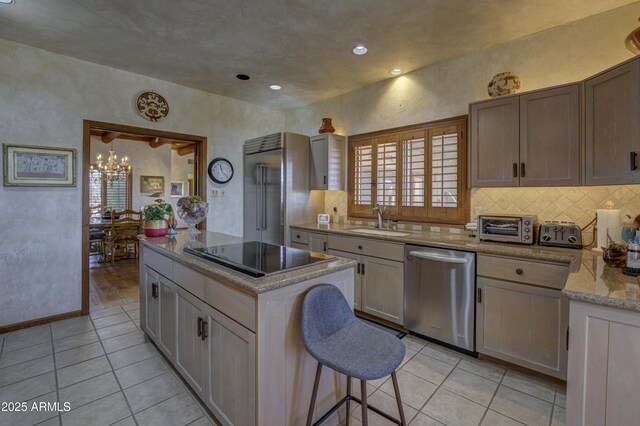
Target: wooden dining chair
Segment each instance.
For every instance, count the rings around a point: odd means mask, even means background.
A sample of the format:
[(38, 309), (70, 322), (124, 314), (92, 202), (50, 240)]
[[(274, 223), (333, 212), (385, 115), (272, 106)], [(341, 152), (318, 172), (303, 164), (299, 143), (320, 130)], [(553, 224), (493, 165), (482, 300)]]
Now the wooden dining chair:
[(116, 258), (138, 258), (138, 253), (139, 241), (136, 236), (142, 233), (142, 212), (131, 210), (124, 210), (122, 211), (115, 211), (111, 212), (111, 225), (106, 234), (104, 241), (104, 249), (105, 257), (110, 258), (111, 263), (115, 262)]
[[(97, 227), (90, 224), (89, 231), (89, 255), (102, 255), (103, 253), (104, 240), (105, 234), (104, 227)], [(100, 217), (107, 208), (107, 206), (98, 205), (90, 207), (90, 219), (95, 216)]]

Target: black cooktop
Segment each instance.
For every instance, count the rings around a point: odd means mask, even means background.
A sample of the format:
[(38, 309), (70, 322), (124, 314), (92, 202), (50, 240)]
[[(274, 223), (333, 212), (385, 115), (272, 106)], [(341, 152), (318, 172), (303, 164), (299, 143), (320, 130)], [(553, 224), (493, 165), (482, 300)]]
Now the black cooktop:
[(279, 273), (333, 259), (334, 257), (289, 247), (255, 241), (213, 246), (202, 248), (183, 248), (183, 251), (257, 278)]

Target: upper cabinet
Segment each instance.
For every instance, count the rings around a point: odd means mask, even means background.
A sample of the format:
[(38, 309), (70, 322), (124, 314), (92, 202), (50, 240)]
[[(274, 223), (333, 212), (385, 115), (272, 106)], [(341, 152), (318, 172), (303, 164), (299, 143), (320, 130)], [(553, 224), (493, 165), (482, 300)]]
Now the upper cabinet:
[(310, 138), (311, 149), (310, 152), (310, 190), (345, 190), (344, 167), (344, 136), (326, 133), (321, 135), (315, 136)]
[(472, 104), (470, 108), (471, 162), (471, 187), (502, 187), (519, 186), (518, 172), (519, 154), (518, 139), (519, 97), (513, 96)]
[(580, 184), (580, 95), (579, 84), (569, 85), (475, 103), (470, 105), (471, 141), (471, 187), (554, 186), (574, 186)]
[(600, 185), (640, 183), (640, 172), (636, 158), (637, 154), (640, 149), (640, 59), (634, 59), (585, 81), (585, 162), (585, 184), (590, 185)]

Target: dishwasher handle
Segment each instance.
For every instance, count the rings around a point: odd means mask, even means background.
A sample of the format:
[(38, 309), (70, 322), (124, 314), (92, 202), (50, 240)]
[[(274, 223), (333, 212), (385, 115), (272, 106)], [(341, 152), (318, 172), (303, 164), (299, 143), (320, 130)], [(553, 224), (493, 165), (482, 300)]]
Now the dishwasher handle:
[(467, 258), (454, 257), (444, 256), (436, 254), (426, 252), (418, 251), (410, 251), (409, 254), (411, 256), (423, 259), (437, 261), (446, 263), (465, 264), (469, 262)]

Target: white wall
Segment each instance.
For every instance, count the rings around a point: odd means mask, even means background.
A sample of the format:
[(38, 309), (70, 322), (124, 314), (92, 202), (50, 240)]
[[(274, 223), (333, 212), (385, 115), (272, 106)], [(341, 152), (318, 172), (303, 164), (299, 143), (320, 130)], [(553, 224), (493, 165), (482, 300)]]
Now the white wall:
[[(189, 196), (189, 186), (188, 177), (194, 175), (194, 164), (189, 164), (189, 160), (194, 160), (194, 154), (184, 155), (182, 156), (177, 154), (177, 151), (173, 150), (171, 152), (171, 181), (183, 182), (183, 196)], [(166, 194), (166, 199), (172, 206), (175, 212), (177, 212), (177, 201), (181, 198), (177, 196), (176, 197), (170, 196), (170, 187), (168, 192)], [(178, 222), (177, 227), (185, 227), (188, 225), (179, 219), (176, 213), (176, 218)], [(215, 198), (210, 197), (208, 201), (211, 203)]]
[[(236, 167), (236, 175), (229, 185), (229, 196), (212, 203), (208, 220), (208, 228), (238, 235), (242, 234), (242, 222), (237, 220), (242, 211), (242, 146), (245, 139), (283, 130), (284, 113), (139, 75), (87, 62), (0, 39), (0, 143), (68, 147), (77, 149), (77, 169), (78, 185), (74, 188), (0, 188), (0, 326), (81, 309), (81, 264), (82, 172), (81, 168), (83, 119), (88, 119), (207, 136), (209, 159), (220, 154), (227, 156)], [(168, 100), (171, 112), (167, 118), (157, 124), (139, 117), (132, 106), (138, 93), (146, 90), (156, 90)]]
[[(389, 79), (319, 103), (287, 111), (285, 123), (286, 130), (312, 135), (317, 133), (322, 117), (331, 117), (338, 134), (351, 135), (468, 114), (468, 103), (488, 98), (486, 86), (495, 74), (506, 71), (513, 72), (521, 78), (523, 91), (578, 81), (632, 57), (632, 53), (625, 48), (624, 41), (627, 34), (638, 25), (637, 18), (640, 14), (640, 2), (538, 33), (427, 67), (397, 78)], [(346, 192), (327, 191), (325, 202), (327, 209), (335, 205), (340, 209), (339, 214), (346, 215)]]

